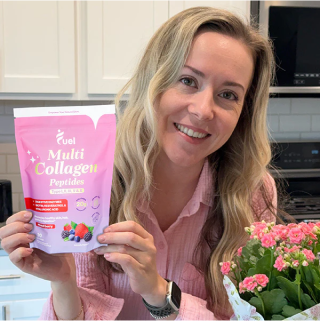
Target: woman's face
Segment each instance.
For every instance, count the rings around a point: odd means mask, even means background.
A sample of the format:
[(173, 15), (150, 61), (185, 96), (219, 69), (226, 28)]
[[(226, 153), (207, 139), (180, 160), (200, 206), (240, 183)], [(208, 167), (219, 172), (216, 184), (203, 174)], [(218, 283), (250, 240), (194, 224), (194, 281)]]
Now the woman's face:
[(190, 53), (185, 64), (180, 73), (178, 81), (158, 98), (155, 106), (158, 119), (158, 140), (161, 147), (160, 157), (180, 166), (188, 167), (203, 163), (206, 157), (219, 149), (229, 139), (237, 124), (243, 106), (245, 95), (252, 78), (254, 67), (253, 57), (249, 49), (241, 42), (231, 37), (210, 31), (198, 33), (194, 40)]

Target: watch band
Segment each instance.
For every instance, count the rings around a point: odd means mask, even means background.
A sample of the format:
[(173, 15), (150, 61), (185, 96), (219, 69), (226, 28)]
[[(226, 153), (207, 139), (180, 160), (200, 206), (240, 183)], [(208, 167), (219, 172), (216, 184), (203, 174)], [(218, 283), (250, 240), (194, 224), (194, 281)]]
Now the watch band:
[(181, 296), (181, 291), (177, 285), (173, 282), (169, 280), (165, 279), (168, 283), (166, 297), (166, 304), (162, 307), (156, 307), (149, 304), (143, 299), (143, 301), (145, 305), (149, 311), (152, 317), (156, 319), (161, 319), (165, 318), (174, 313), (178, 314), (180, 306)]

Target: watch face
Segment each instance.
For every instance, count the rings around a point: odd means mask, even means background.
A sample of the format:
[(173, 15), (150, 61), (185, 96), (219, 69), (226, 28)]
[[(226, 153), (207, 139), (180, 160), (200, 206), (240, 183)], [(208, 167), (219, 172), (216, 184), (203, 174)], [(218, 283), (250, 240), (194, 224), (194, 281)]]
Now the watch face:
[(181, 296), (181, 291), (179, 287), (177, 286), (175, 282), (172, 282), (172, 283), (171, 300), (178, 309), (180, 308)]

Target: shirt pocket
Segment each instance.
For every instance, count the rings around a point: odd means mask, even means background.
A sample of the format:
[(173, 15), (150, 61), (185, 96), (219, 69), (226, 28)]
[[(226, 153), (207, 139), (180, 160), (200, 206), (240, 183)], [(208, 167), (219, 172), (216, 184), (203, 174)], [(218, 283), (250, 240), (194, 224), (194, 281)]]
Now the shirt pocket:
[(189, 263), (185, 263), (180, 278), (178, 285), (180, 288), (182, 292), (190, 294), (194, 296), (205, 300), (207, 296), (205, 287), (205, 283), (203, 275), (197, 270), (195, 266)]

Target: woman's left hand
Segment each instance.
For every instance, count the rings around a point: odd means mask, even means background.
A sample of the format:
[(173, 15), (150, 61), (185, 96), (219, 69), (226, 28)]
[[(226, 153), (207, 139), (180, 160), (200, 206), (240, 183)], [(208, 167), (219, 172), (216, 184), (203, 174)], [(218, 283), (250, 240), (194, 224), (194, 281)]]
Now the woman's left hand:
[(111, 225), (104, 230), (104, 233), (98, 236), (98, 241), (103, 244), (107, 244), (107, 246), (103, 246), (94, 250), (99, 255), (104, 255), (105, 259), (111, 262), (120, 264), (125, 273), (128, 275), (130, 284), (132, 291), (141, 295), (149, 305), (162, 307), (166, 301), (165, 299), (166, 295), (167, 281), (161, 277), (158, 273), (156, 265), (156, 248), (154, 244), (153, 236), (146, 231), (141, 225), (133, 221), (126, 221)]

